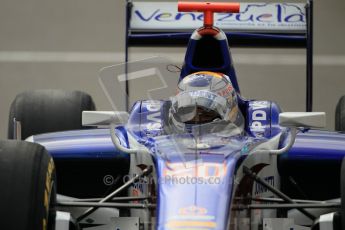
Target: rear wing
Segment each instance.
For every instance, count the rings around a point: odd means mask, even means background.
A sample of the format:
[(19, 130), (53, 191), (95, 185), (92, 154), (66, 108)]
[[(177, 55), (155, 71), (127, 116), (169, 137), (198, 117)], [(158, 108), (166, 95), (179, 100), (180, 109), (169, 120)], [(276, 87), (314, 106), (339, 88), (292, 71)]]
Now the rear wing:
[[(240, 3), (240, 13), (219, 13), (215, 14), (215, 26), (220, 28), (226, 33), (229, 42), (232, 47), (237, 46), (254, 46), (305, 47), (307, 38), (308, 11), (309, 9), (308, 4), (296, 3)], [(132, 45), (159, 45), (186, 44), (192, 32), (197, 28), (202, 27), (203, 13), (199, 12), (178, 12), (177, 2), (134, 2), (127, 3), (128, 11), (128, 21), (129, 43)]]
[[(226, 33), (230, 47), (261, 47), (306, 48), (307, 69), (306, 98), (306, 111), (312, 111), (312, 71), (313, 41), (312, 37), (313, 31), (313, 0), (309, 0), (305, 3), (240, 3), (240, 13), (221, 13), (215, 14), (214, 25), (222, 29)], [(195, 12), (178, 12), (177, 2), (148, 2), (127, 0), (126, 9), (126, 61), (128, 61), (128, 50), (130, 46), (159, 46), (186, 45), (193, 31), (202, 25), (203, 17), (203, 13)]]

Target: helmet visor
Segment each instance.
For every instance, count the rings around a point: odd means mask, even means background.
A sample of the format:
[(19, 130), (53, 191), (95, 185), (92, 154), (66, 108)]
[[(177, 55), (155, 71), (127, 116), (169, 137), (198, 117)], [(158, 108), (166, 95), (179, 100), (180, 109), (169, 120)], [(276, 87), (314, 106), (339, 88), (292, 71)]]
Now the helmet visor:
[(172, 106), (172, 113), (175, 119), (180, 122), (187, 123), (189, 122), (194, 123), (204, 123), (212, 121), (217, 118), (224, 119), (229, 109), (231, 109), (230, 105), (226, 99), (214, 93), (204, 90), (197, 91), (182, 92), (175, 96), (171, 98)]

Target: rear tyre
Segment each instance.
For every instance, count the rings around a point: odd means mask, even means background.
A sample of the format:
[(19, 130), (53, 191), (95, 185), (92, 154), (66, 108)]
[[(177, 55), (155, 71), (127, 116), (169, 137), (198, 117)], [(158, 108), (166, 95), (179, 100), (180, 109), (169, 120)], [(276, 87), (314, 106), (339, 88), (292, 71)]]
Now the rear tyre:
[(21, 136), (23, 140), (32, 135), (43, 133), (69, 130), (82, 129), (82, 110), (95, 110), (95, 105), (91, 96), (83, 92), (77, 91), (70, 91), (47, 89), (49, 90), (38, 90), (25, 92), (18, 94), (11, 105), (9, 117), (8, 134), (8, 139), (14, 139), (14, 124), (13, 122), (14, 118), (21, 123)]
[(336, 107), (335, 116), (335, 130), (338, 131), (345, 131), (345, 95), (339, 99), (339, 100)]
[(0, 205), (1, 229), (12, 230), (53, 230), (55, 227), (55, 221), (56, 211), (52, 206), (56, 200), (55, 166), (52, 159), (44, 147), (37, 144), (20, 141), (6, 140), (8, 141), (0, 141)]

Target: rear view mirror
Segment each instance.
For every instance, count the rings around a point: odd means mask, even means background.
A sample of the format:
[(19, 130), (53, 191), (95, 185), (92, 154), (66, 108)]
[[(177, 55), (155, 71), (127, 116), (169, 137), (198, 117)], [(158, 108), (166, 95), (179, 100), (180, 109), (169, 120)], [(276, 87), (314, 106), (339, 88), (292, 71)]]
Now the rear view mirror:
[(321, 128), (325, 127), (326, 123), (326, 116), (325, 112), (285, 112), (279, 114), (279, 125), (284, 127), (288, 127), (292, 128), (293, 127), (298, 128), (296, 127), (313, 128)]
[(85, 126), (109, 126), (109, 124), (115, 124), (115, 125), (127, 123), (129, 116), (127, 112), (123, 111), (116, 111), (118, 112), (110, 111), (83, 111), (82, 114), (82, 125)]

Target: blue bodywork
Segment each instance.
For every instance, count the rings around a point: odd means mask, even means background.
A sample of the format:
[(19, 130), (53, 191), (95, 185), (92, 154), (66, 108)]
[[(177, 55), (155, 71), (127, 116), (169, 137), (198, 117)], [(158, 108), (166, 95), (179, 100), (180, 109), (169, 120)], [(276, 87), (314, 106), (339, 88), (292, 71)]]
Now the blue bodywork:
[(109, 129), (89, 129), (91, 130), (70, 131), (54, 133), (45, 134), (34, 136), (34, 142), (40, 143), (40, 144), (45, 146), (46, 148), (55, 159), (75, 159), (86, 158), (90, 159), (95, 158), (128, 158), (128, 154), (123, 153), (115, 149), (110, 137)]
[[(34, 142), (38, 143), (44, 146), (55, 159), (75, 159), (88, 158), (92, 159), (105, 158), (128, 158), (128, 154), (123, 153), (115, 149), (114, 145), (111, 141), (109, 133), (109, 129), (88, 129), (90, 130), (70, 131), (36, 135), (34, 137)], [(337, 162), (342, 160), (345, 155), (345, 135), (341, 133), (325, 131), (311, 130), (298, 134), (294, 145), (289, 152), (282, 155), (281, 158), (285, 160), (296, 160), (309, 162), (312, 161), (325, 161), (325, 160)]]
[[(202, 161), (200, 167), (197, 163), (186, 170), (180, 158), (171, 159), (174, 155), (170, 148), (170, 160), (159, 156), (154, 156), (158, 181), (158, 206), (157, 210), (158, 222), (158, 229), (165, 229), (169, 227), (195, 224), (199, 226), (206, 226), (216, 229), (225, 229), (227, 217), (230, 213), (231, 197), (234, 188), (233, 183), (235, 171), (245, 154), (241, 154), (240, 149), (232, 150), (226, 147), (208, 152), (200, 152), (198, 160)], [(303, 178), (312, 181), (312, 177), (304, 178), (306, 171), (312, 172), (319, 181), (318, 173), (323, 177), (329, 173), (334, 177), (336, 173), (323, 170), (317, 166), (322, 162), (323, 167), (339, 169), (341, 160), (345, 154), (345, 135), (333, 132), (311, 130), (299, 134), (293, 147), (289, 152), (281, 156), (279, 160), (279, 169), (283, 179), (285, 175), (295, 176), (295, 180), (299, 181)], [(80, 131), (71, 131), (34, 136), (34, 141), (44, 145), (56, 160), (63, 159), (107, 159), (128, 159), (128, 155), (120, 152), (115, 149), (111, 141), (108, 129), (92, 129)], [(162, 133), (161, 129), (164, 122), (165, 101), (140, 101), (135, 104), (131, 113), (127, 129), (139, 141), (149, 146), (148, 142), (152, 141)], [(247, 117), (251, 119), (246, 126), (247, 132), (254, 138), (269, 138), (275, 135), (277, 131), (277, 115), (280, 111), (275, 103), (264, 101), (256, 102), (248, 102)], [(222, 171), (221, 180), (215, 184), (181, 183), (181, 177), (185, 181), (187, 177), (194, 177), (196, 172), (204, 171), (207, 166), (207, 173), (213, 175), (218, 171)], [(262, 114), (266, 113), (266, 120), (261, 120), (262, 124), (259, 129), (250, 127), (253, 121), (253, 113), (259, 110)], [(121, 126), (117, 131), (119, 136), (122, 132), (121, 142), (128, 146), (126, 130)], [(158, 124), (148, 120), (149, 116), (159, 111), (162, 122)], [(318, 183), (309, 184), (302, 180), (301, 185), (303, 189), (308, 186), (320, 190)], [(183, 169), (184, 174), (180, 177), (172, 174), (178, 173), (178, 168)], [(336, 197), (337, 193), (327, 190), (327, 195)], [(191, 219), (189, 218), (199, 212), (205, 212), (205, 215), (197, 215)], [(293, 196), (293, 192), (286, 188), (286, 192)], [(303, 167), (299, 170), (297, 162), (301, 163)], [(246, 144), (246, 140), (241, 140), (242, 147)], [(225, 151), (230, 152), (228, 156), (224, 156)], [(337, 186), (331, 183), (327, 188)], [(331, 182), (331, 180), (326, 180), (323, 185)], [(208, 176), (202, 175), (199, 177), (208, 178)], [(307, 165), (317, 165), (311, 168)], [(168, 174), (171, 180), (166, 180)], [(155, 129), (148, 128), (146, 127), (155, 127)], [(305, 188), (306, 193), (310, 191)], [(188, 153), (183, 154), (188, 157)]]
[[(215, 173), (214, 167), (223, 169), (221, 183), (213, 185), (207, 184), (175, 184), (170, 181), (165, 183), (160, 183), (158, 189), (158, 229), (164, 229), (178, 227), (203, 227), (211, 229), (224, 229), (227, 224), (233, 191), (233, 181), (236, 169), (245, 155), (241, 149), (244, 145), (239, 149), (226, 149), (222, 148), (206, 152), (199, 152), (198, 157), (203, 161), (203, 166), (195, 165), (184, 173), (191, 176), (202, 167), (209, 166), (207, 173)], [(333, 132), (311, 130), (298, 134), (295, 144), (289, 152), (279, 157), (278, 168), (282, 178), (282, 188), (290, 197), (298, 198), (299, 194), (288, 185), (291, 176), (310, 197), (315, 199), (334, 198), (340, 193), (326, 193), (314, 198), (310, 188), (318, 188), (317, 180), (313, 185), (300, 179), (312, 181), (321, 179), (314, 175), (327, 175), (329, 186), (335, 187), (336, 173), (345, 154), (345, 135)], [(114, 159), (124, 160), (128, 162), (129, 156), (115, 149), (111, 141), (108, 129), (89, 129), (91, 130), (61, 132), (34, 136), (34, 141), (45, 146), (55, 160)], [(237, 92), (240, 92), (235, 71), (231, 57), (226, 36), (221, 34), (216, 39), (209, 33), (197, 39), (191, 38), (189, 42), (183, 67), (181, 73), (180, 79), (193, 72), (206, 70), (224, 73), (229, 76)], [(168, 101), (137, 101), (132, 108), (128, 123), (116, 130), (122, 144), (126, 147), (130, 147), (127, 134), (131, 135), (140, 143), (150, 148), (155, 146), (155, 139), (164, 133), (164, 126), (168, 118), (169, 105)], [(276, 103), (268, 101), (257, 101), (247, 100), (238, 95), (239, 106), (245, 118), (245, 129), (251, 140), (270, 139), (281, 132), (281, 128), (278, 124), (278, 117), (281, 110)], [(167, 174), (172, 173), (171, 167), (179, 167), (184, 163), (176, 158), (168, 159), (158, 156), (153, 149), (152, 153), (154, 158), (158, 180), (164, 179)], [(204, 59), (210, 61), (213, 67), (203, 65)], [(320, 162), (328, 166), (326, 170), (319, 168)], [(196, 213), (201, 213), (205, 215), (195, 217)], [(209, 53), (210, 49), (214, 51), (214, 55)], [(285, 138), (280, 143), (284, 144)], [(188, 152), (183, 154), (188, 157)], [(193, 33), (201, 33), (200, 30)], [(246, 143), (247, 139), (241, 143)], [(308, 178), (303, 177), (308, 174)], [(305, 189), (302, 184), (306, 184)]]
[(57, 175), (58, 193), (69, 196), (81, 198), (100, 197), (109, 192), (110, 185), (105, 184), (103, 181), (106, 175), (114, 180), (111, 185), (118, 186), (122, 185), (122, 180), (116, 179), (128, 174), (128, 170), (130, 163), (130, 156), (115, 149), (109, 134), (109, 129), (84, 129), (77, 131), (70, 131), (44, 134), (33, 136), (33, 141), (42, 145), (46, 148), (53, 157), (56, 167)]
[[(164, 158), (152, 151), (155, 161), (158, 185), (157, 229), (165, 229), (176, 226), (189, 226), (208, 227), (212, 229), (223, 229), (228, 223), (226, 217), (230, 215), (231, 197), (234, 191), (233, 181), (236, 169), (246, 155), (243, 148), (249, 139), (243, 139), (238, 142), (237, 149), (232, 149), (225, 144), (225, 147), (206, 151), (200, 151), (197, 162), (187, 157), (195, 157), (194, 153), (188, 156), (188, 152), (181, 153), (188, 159), (174, 158), (174, 150), (167, 139), (164, 152), (168, 152), (168, 158)], [(318, 174), (324, 176), (330, 173), (329, 177), (337, 175), (334, 171), (326, 172), (317, 166), (321, 163), (331, 169), (339, 169), (341, 160), (345, 154), (345, 135), (333, 132), (311, 130), (298, 134), (294, 147), (287, 153), (282, 155), (279, 160), (279, 167), (283, 185), (289, 183), (284, 181), (285, 176), (293, 176), (299, 182), (302, 178), (309, 181), (313, 181), (312, 177), (304, 178), (305, 173), (312, 172), (317, 180), (321, 180)], [(63, 159), (128, 159), (128, 155), (120, 152), (115, 149), (111, 141), (108, 129), (91, 129), (80, 131), (71, 131), (34, 136), (34, 141), (44, 145), (56, 160)], [(116, 131), (123, 145), (129, 146), (127, 132), (140, 142), (149, 147), (154, 146), (155, 138), (160, 136), (163, 132), (163, 128), (166, 118), (166, 101), (139, 101), (134, 105), (130, 115), (129, 122), (125, 127), (119, 127)], [(250, 142), (275, 136), (280, 130), (277, 119), (280, 109), (275, 103), (267, 101), (247, 101), (247, 110), (243, 111), (247, 119), (246, 130), (250, 138)], [(215, 184), (205, 183), (186, 183), (186, 178), (198, 175), (202, 178), (207, 179), (218, 173), (221, 179)], [(310, 188), (320, 190), (318, 182), (311, 184), (305, 183), (302, 179), (301, 187), (314, 198)], [(327, 194), (321, 194), (321, 197), (334, 198), (338, 195), (327, 190)], [(322, 184), (330, 183), (327, 188), (338, 186), (330, 179)], [(186, 160), (194, 163), (192, 167), (186, 169), (184, 165)], [(287, 188), (285, 192), (294, 197), (299, 197)], [(153, 121), (148, 118), (155, 114), (157, 118)], [(305, 167), (298, 168), (297, 162), (301, 163)], [(183, 175), (179, 175), (179, 169), (183, 170)], [(253, 125), (253, 122), (260, 122), (260, 125)], [(167, 181), (167, 175), (172, 176)], [(161, 122), (156, 122), (159, 117)], [(206, 171), (207, 175), (202, 174)]]
[[(157, 229), (168, 229), (176, 227), (195, 227), (215, 229), (226, 229), (231, 200), (231, 196), (234, 188), (234, 174), (238, 160), (240, 156), (239, 152), (235, 152), (224, 158), (224, 149), (218, 149), (211, 152), (201, 152), (198, 156), (198, 161), (193, 161), (193, 166), (185, 167), (185, 162), (180, 160), (170, 161), (166, 159), (158, 158), (157, 163), (157, 171), (159, 183), (159, 199), (157, 211), (158, 213)], [(190, 155), (184, 153), (186, 157), (191, 156), (195, 157), (195, 155)]]

